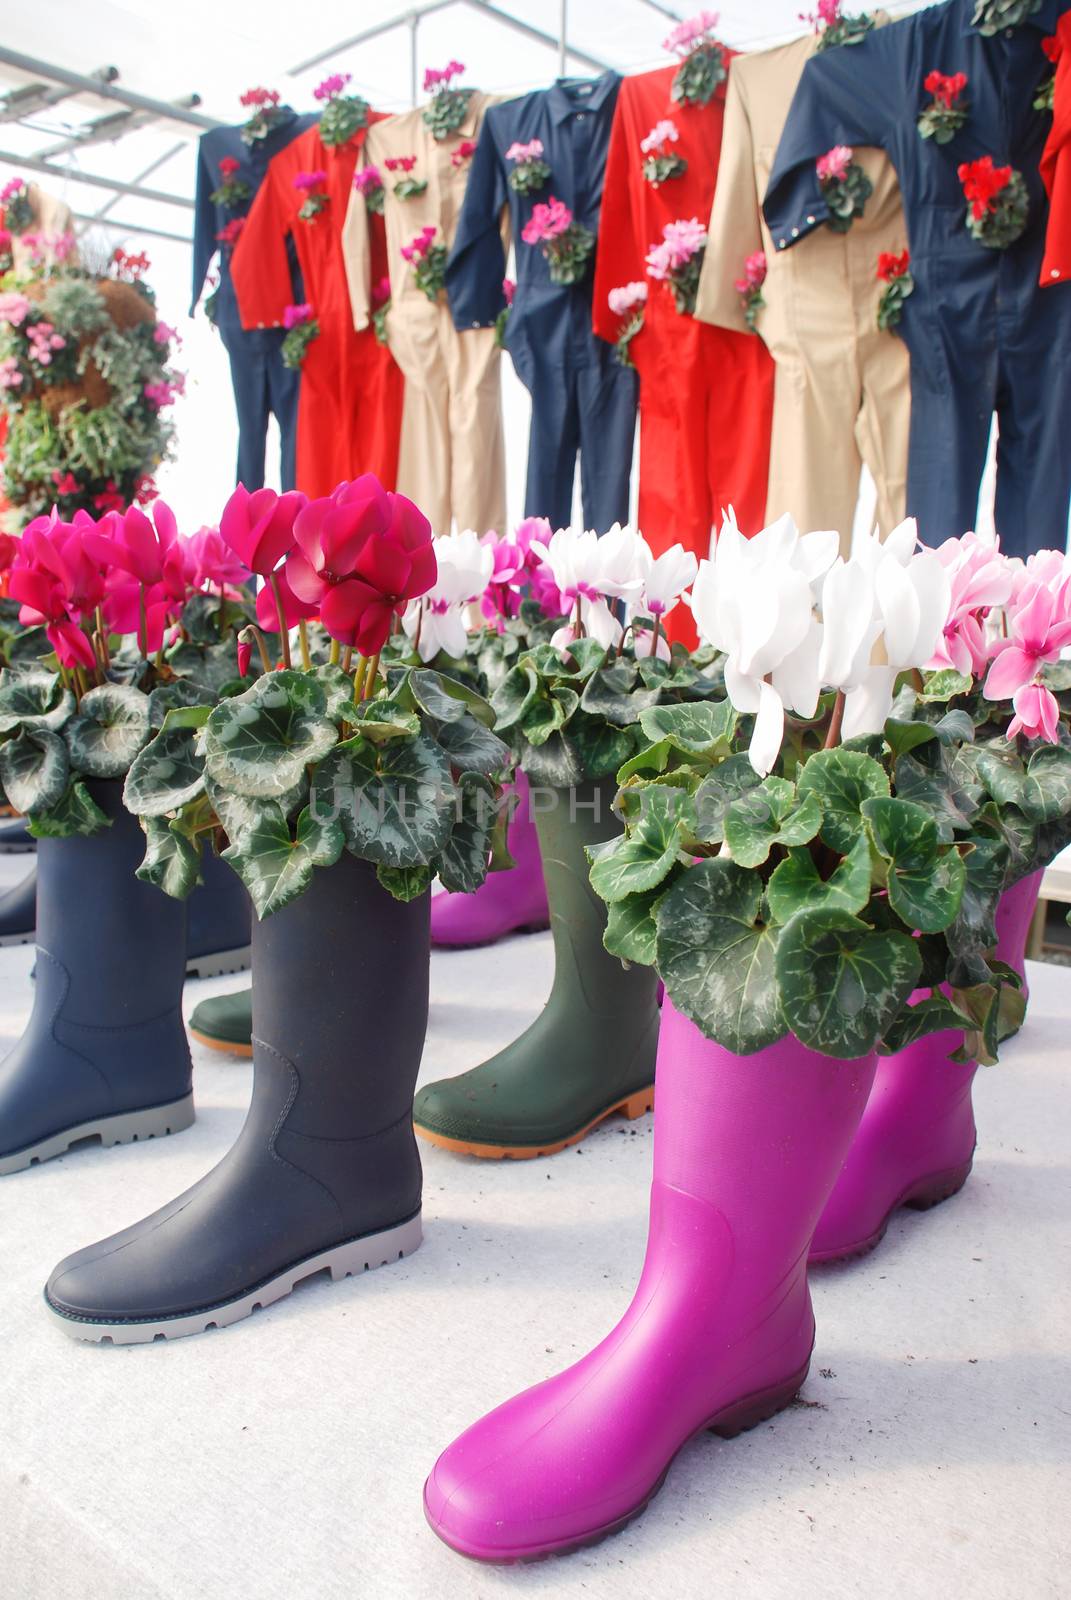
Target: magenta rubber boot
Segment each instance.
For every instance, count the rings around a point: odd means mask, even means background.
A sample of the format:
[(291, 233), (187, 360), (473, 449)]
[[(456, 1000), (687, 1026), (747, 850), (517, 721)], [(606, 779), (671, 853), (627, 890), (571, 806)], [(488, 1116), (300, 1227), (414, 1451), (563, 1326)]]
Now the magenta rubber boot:
[(815, 1331), (805, 1266), (811, 1235), (861, 1116), (873, 1079), (875, 1057), (850, 1062), (826, 1059), (789, 1038), (750, 1057), (734, 1056), (704, 1036), (665, 999), (657, 1062), (653, 1181), (646, 1260), (633, 1302), (613, 1332), (575, 1366), (506, 1402), (460, 1436), (440, 1457), (425, 1487), (425, 1510), (433, 1530), (454, 1549), (476, 1559), (500, 1562), (530, 1560), (590, 1544), (619, 1529), (645, 1507), (660, 1487), (678, 1450), (704, 1428), (728, 1439), (790, 1405), (806, 1377)]
[(517, 931), (538, 931), (549, 927), (549, 915), (537, 831), (531, 815), (528, 781), (518, 768), (514, 782), (519, 801), (508, 825), (508, 846), (517, 866), (505, 871), (489, 873), (483, 885), (472, 894), (446, 892), (434, 897), (431, 904), (431, 938), (433, 947), (469, 947), (488, 944)]
[[(843, 1260), (866, 1254), (882, 1240), (894, 1212), (902, 1207), (923, 1211), (960, 1192), (970, 1174), (977, 1137), (971, 1095), (976, 1063), (955, 1063), (948, 1058), (959, 1046), (960, 1034), (950, 1030), (923, 1038), (899, 1053), (879, 1059), (874, 1085), (859, 1129), (815, 1233), (810, 1256), (812, 1264)], [(996, 956), (1023, 975), (1026, 943), (1043, 876), (1041, 871), (1019, 881), (1003, 894), (995, 918), (998, 940)]]

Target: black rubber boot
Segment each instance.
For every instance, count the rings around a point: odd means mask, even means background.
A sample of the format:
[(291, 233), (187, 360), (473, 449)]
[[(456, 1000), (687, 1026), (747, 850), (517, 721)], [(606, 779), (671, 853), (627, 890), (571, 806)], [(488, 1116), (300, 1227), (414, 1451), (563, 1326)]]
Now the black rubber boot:
[(36, 922), (37, 869), (35, 864), (20, 882), (0, 896), (0, 946), (13, 946), (34, 943)]
[(38, 853), (36, 986), (32, 1014), (23, 1037), (0, 1066), (0, 1176), (63, 1153), (75, 1142), (98, 1140), (105, 1146), (177, 1131), (192, 1123), (191, 1063), (180, 1009), (185, 961), (185, 907), (134, 876), (144, 854), (144, 837), (137, 820), (122, 808), (120, 784), (102, 782), (89, 784), (95, 802), (113, 819), (109, 828), (89, 838), (41, 839)]
[(202, 857), (202, 882), (189, 897), (187, 936), (187, 975), (204, 978), (245, 970), (250, 966), (252, 910), (248, 893), (238, 874), (207, 846)]
[(219, 1165), (191, 1189), (143, 1221), (66, 1259), (52, 1272), (45, 1301), (66, 1332), (80, 1339), (135, 1343), (227, 1325), (287, 1295), (297, 1281), (328, 1268), (335, 1279), (396, 1260), (420, 1244), (421, 1168), (412, 1126), (412, 1098), (426, 1030), (430, 941), (428, 895), (406, 905), (389, 897), (368, 864), (345, 854), (335, 867), (317, 871), (306, 894), (253, 930), (255, 1076), (251, 1107), (237, 1143)]
[(414, 1118), (420, 1136), (452, 1152), (498, 1159), (549, 1155), (578, 1142), (599, 1122), (615, 1111), (633, 1119), (652, 1108), (654, 1069), (658, 1035), (657, 976), (652, 968), (625, 966), (603, 948), (607, 906), (591, 889), (585, 847), (611, 839), (622, 827), (611, 808), (617, 785), (609, 781), (578, 786), (575, 791), (532, 791), (554, 940), (555, 972), (552, 991), (540, 1016), (519, 1038), (494, 1057), (467, 1072), (423, 1087), (416, 1099)]
[(30, 853), (37, 849), (37, 841), (29, 831), (27, 820), (22, 817), (0, 819), (0, 854), (13, 854)]

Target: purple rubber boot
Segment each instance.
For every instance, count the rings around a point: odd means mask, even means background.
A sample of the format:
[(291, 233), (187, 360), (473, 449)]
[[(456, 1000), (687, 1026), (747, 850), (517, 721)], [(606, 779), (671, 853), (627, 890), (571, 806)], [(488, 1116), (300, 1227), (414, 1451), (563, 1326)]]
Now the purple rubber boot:
[(488, 944), (515, 932), (548, 929), (549, 917), (537, 831), (530, 810), (530, 795), (526, 776), (518, 769), (514, 782), (519, 801), (509, 823), (508, 845), (516, 865), (513, 869), (488, 874), (484, 884), (472, 894), (442, 892), (431, 900), (431, 935), (433, 947), (470, 947)]
[(434, 1531), (455, 1550), (474, 1559), (510, 1563), (563, 1552), (598, 1541), (642, 1511), (661, 1485), (677, 1451), (705, 1428), (728, 1439), (790, 1405), (806, 1377), (815, 1332), (805, 1264), (812, 1233), (860, 1118), (873, 1080), (875, 1058), (838, 1062), (809, 1051), (790, 1038), (748, 1057), (733, 1056), (702, 1034), (665, 999), (657, 1063), (654, 1168), (646, 1261), (634, 1300), (615, 1330), (575, 1366), (506, 1402), (460, 1436), (439, 1459), (425, 1487), (425, 1512)]
[[(902, 1206), (924, 1211), (961, 1190), (971, 1170), (976, 1138), (971, 1090), (977, 1064), (952, 1062), (949, 1055), (959, 1047), (961, 1035), (953, 1030), (925, 1037), (902, 1051), (880, 1059), (871, 1096), (857, 1134), (817, 1228), (811, 1250), (812, 1263), (849, 1259), (870, 1252), (882, 1239), (894, 1212)], [(996, 916), (997, 956), (1022, 975), (1026, 942), (1042, 879), (1040, 872), (1021, 880), (1003, 895)]]

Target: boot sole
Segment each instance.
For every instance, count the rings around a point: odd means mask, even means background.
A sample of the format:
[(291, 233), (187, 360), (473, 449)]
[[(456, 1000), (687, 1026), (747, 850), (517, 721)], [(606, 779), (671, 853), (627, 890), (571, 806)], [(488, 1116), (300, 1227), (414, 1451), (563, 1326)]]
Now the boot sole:
[(530, 1564), (575, 1551), (589, 1548), (622, 1531), (641, 1515), (660, 1492), (678, 1455), (699, 1435), (709, 1432), (725, 1440), (731, 1440), (763, 1423), (793, 1404), (808, 1374), (810, 1358), (790, 1380), (732, 1403), (693, 1431), (674, 1452), (653, 1487), (634, 1508), (612, 1522), (583, 1535), (543, 1545), (502, 1554), (454, 1545), (436, 1526), (429, 1513), (426, 1484), (423, 1499), (425, 1515), (433, 1531), (448, 1547), (469, 1558), (494, 1565)]
[(871, 1253), (882, 1241), (897, 1210), (904, 1208), (921, 1211), (927, 1210), (951, 1198), (963, 1188), (972, 1170), (973, 1158), (961, 1166), (917, 1181), (904, 1192), (889, 1210), (877, 1230), (866, 1239), (844, 1247), (808, 1254), (808, 1264), (817, 1265), (859, 1259)]
[(547, 931), (550, 926), (549, 920), (521, 925), (487, 939), (459, 941), (438, 940), (432, 936), (431, 943), (432, 949), (451, 950), (484, 948), (516, 935), (526, 935)]
[(580, 1130), (561, 1140), (535, 1146), (519, 1145), (506, 1146), (452, 1139), (414, 1121), (415, 1132), (425, 1141), (456, 1154), (467, 1155), (485, 1159), (500, 1160), (507, 1159), (524, 1160), (553, 1155), (582, 1142), (596, 1127), (616, 1113), (620, 1113), (629, 1120), (635, 1120), (654, 1109), (654, 1089), (653, 1085), (626, 1097), (601, 1112)]
[(97, 1141), (105, 1148), (120, 1144), (140, 1141), (183, 1131), (193, 1123), (195, 1116), (192, 1092), (183, 1098), (158, 1107), (125, 1113), (76, 1125), (13, 1154), (0, 1157), (0, 1176), (6, 1176), (32, 1167), (67, 1152), (74, 1145)]
[(329, 1269), (333, 1282), (393, 1263), (414, 1252), (422, 1241), (421, 1215), (419, 1211), (405, 1222), (304, 1258), (239, 1297), (189, 1313), (160, 1319), (131, 1319), (112, 1322), (99, 1318), (82, 1318), (60, 1310), (45, 1296), (46, 1309), (67, 1335), (81, 1341), (119, 1345), (150, 1343), (158, 1339), (175, 1339), (231, 1325), (288, 1296), (299, 1282)]
[(11, 947), (28, 945), (36, 942), (36, 928), (25, 932), (0, 935), (0, 947)]
[(252, 1058), (253, 1050), (251, 1039), (248, 1043), (231, 1042), (205, 1034), (188, 1025), (188, 1031), (191, 1037), (203, 1045), (215, 1051), (245, 1058)]
[(36, 842), (30, 842), (28, 843), (0, 843), (0, 854), (21, 854), (34, 853), (36, 850)]
[(247, 970), (251, 963), (251, 945), (247, 945), (220, 952), (213, 952), (197, 957), (191, 957), (186, 964), (186, 977), (198, 977), (204, 979)]

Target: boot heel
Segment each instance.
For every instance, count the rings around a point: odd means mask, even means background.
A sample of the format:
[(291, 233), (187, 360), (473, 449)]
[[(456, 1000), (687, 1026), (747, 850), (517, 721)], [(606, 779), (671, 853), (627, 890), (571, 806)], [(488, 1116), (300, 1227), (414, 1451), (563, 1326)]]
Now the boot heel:
[(916, 1210), (926, 1210), (953, 1196), (963, 1188), (972, 1169), (973, 1160), (968, 1160), (964, 1165), (927, 1179), (916, 1186), (902, 1202), (905, 1207)]
[(616, 1108), (629, 1120), (635, 1120), (653, 1110), (654, 1102), (654, 1089), (653, 1085), (630, 1096)]
[(714, 1419), (705, 1425), (706, 1430), (724, 1439), (732, 1439), (769, 1419), (792, 1404), (805, 1380), (809, 1369), (809, 1361), (789, 1380), (773, 1388), (748, 1396), (726, 1408)]
[(196, 1119), (192, 1092), (181, 1099), (158, 1107), (116, 1116), (103, 1120), (98, 1125), (102, 1147), (106, 1147), (164, 1136), (188, 1129)]

